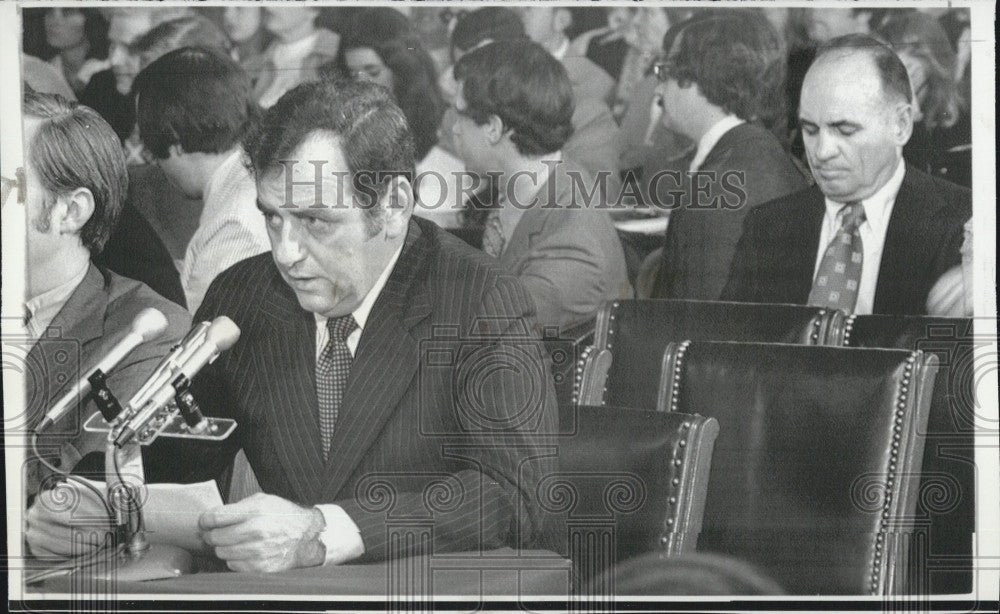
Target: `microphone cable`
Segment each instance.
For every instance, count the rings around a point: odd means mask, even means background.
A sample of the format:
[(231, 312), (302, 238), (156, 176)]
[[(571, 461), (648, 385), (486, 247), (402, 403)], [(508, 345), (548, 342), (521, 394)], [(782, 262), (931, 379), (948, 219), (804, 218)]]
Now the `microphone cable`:
[(53, 465), (41, 454), (38, 448), (38, 440), (39, 434), (37, 430), (31, 430), (30, 447), (36, 458), (52, 473), (63, 476), (68, 481), (72, 481), (85, 487), (91, 491), (103, 505), (107, 519), (108, 527), (104, 545), (89, 553), (76, 557), (52, 567), (47, 568), (36, 573), (26, 576), (25, 583), (30, 584), (39, 582), (51, 576), (53, 577), (82, 569), (95, 563), (95, 559), (109, 549), (113, 547), (116, 551), (122, 548), (123, 544), (115, 544), (114, 534), (116, 529), (114, 513), (104, 495), (94, 485), (83, 479)]

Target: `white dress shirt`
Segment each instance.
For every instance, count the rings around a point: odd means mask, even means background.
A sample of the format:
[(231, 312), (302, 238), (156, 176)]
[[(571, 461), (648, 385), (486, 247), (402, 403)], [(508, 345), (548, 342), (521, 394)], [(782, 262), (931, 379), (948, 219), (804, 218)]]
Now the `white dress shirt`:
[[(333, 559), (350, 560), (361, 556), (364, 552), (364, 546), (360, 536), (360, 531), (355, 523), (340, 505), (333, 504), (321, 504), (316, 506), (324, 516), (326, 527), (320, 538), (326, 549), (326, 563)], [(401, 247), (395, 253), (376, 282), (357, 308), (352, 314), (358, 326), (345, 340), (352, 359), (355, 355), (364, 328), (375, 302), (383, 289), (402, 251)], [(314, 314), (316, 322), (316, 359), (317, 363), (329, 340), (327, 325), (328, 318), (318, 314)], [(352, 538), (345, 541), (343, 531), (352, 531)]]
[(699, 140), (695, 154), (689, 167), (689, 171), (697, 171), (704, 162), (708, 155), (726, 133), (738, 126), (746, 122), (734, 115), (728, 115), (720, 120), (707, 131), (702, 136)]
[(414, 182), (419, 194), (419, 201), (415, 204), (413, 214), (433, 221), (443, 228), (450, 229), (462, 227), (461, 211), (463, 207), (461, 185), (461, 180), (465, 172), (465, 166), (462, 161), (438, 145), (434, 145), (424, 158), (416, 163)]
[[(905, 174), (905, 165), (901, 158), (894, 173), (886, 184), (870, 197), (861, 201), (867, 220), (858, 228), (863, 248), (863, 260), (857, 300), (854, 311), (855, 314), (872, 314), (882, 254), (889, 222), (897, 195)], [(826, 207), (814, 267), (814, 278), (818, 270), (823, 256), (827, 248), (841, 226), (840, 213), (846, 203), (832, 201), (828, 197), (825, 201)]]
[(189, 310), (192, 314), (198, 309), (211, 283), (215, 277), (239, 261), (270, 250), (270, 244), (264, 220), (256, 206), (256, 186), (252, 176), (243, 163), (243, 152), (238, 147), (214, 172), (204, 192), (204, 203), (197, 230), (189, 241), (181, 268), (180, 278)]
[(90, 262), (86, 260), (80, 270), (65, 282), (49, 290), (26, 301), (25, 307), (30, 317), (26, 325), (26, 329), (30, 338), (30, 345), (33, 346), (44, 334), (47, 328), (65, 305), (74, 292), (83, 280), (89, 270)]

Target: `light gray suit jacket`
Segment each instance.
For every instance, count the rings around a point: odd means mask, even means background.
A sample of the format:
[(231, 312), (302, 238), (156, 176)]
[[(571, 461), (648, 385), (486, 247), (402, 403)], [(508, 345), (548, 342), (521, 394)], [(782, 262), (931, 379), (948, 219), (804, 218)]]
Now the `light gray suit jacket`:
[(512, 233), (500, 257), (501, 265), (520, 279), (531, 294), (537, 308), (537, 321), (540, 326), (556, 326), (565, 329), (592, 318), (604, 301), (631, 297), (632, 293), (620, 239), (605, 208), (587, 205), (580, 185), (591, 191), (591, 175), (578, 164), (567, 159), (558, 166), (538, 195), (538, 203), (523, 213)]

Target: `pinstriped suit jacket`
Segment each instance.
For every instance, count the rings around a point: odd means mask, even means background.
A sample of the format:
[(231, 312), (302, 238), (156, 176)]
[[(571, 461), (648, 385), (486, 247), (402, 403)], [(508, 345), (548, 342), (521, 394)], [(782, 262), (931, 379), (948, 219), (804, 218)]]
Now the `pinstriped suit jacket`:
[(539, 476), (554, 470), (554, 462), (544, 444), (558, 426), (554, 390), (540, 342), (532, 336), (534, 305), (519, 280), (502, 272), (492, 260), (443, 232), (434, 223), (412, 218), (404, 249), (365, 326), (356, 352), (327, 462), (323, 461), (315, 386), (315, 322), (280, 276), (269, 253), (241, 261), (214, 280), (196, 317), (199, 321), (226, 314), (243, 330), (239, 342), (217, 360), (203, 382), (215, 380), (216, 415), (230, 415), (240, 423), (234, 442), (242, 445), (264, 491), (305, 505), (339, 503), (360, 527), (367, 561), (413, 554), (431, 544), (436, 552), (537, 544), (545, 525), (534, 498)]

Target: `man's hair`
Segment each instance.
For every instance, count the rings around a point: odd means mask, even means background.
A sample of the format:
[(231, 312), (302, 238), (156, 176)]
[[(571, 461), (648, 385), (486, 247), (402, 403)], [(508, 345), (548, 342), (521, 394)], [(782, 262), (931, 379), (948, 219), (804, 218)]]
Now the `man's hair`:
[(170, 51), (184, 47), (198, 46), (213, 49), (226, 54), (230, 51), (232, 44), (222, 28), (206, 17), (196, 15), (177, 18), (161, 23), (137, 39), (132, 46), (134, 52), (142, 56), (143, 60), (151, 62)]
[(895, 100), (913, 103), (912, 93), (907, 71), (904, 64), (889, 45), (872, 36), (859, 34), (848, 34), (830, 40), (821, 45), (817, 50), (813, 63), (817, 63), (825, 56), (833, 54), (846, 54), (852, 52), (860, 52), (868, 55), (874, 64), (881, 82), (883, 92), (887, 100)]
[(352, 49), (371, 48), (392, 73), (395, 100), (406, 116), (414, 138), (416, 159), (421, 161), (438, 142), (438, 131), (446, 106), (439, 88), (434, 60), (425, 49), (420, 38), (413, 30), (405, 15), (390, 7), (372, 7), (359, 10), (352, 16), (344, 30), (339, 52), (333, 66), (321, 66), (320, 73), (329, 78), (334, 67), (343, 78), (350, 78), (346, 64), (346, 53)]
[(248, 75), (235, 61), (210, 49), (189, 47), (169, 52), (140, 72), (133, 85), (133, 91), (137, 96), (137, 120), (140, 138), (146, 149), (158, 159), (168, 158), (170, 146), (179, 145), (185, 152), (223, 153), (238, 143), (257, 111)]
[(518, 13), (506, 7), (491, 6), (477, 9), (461, 15), (456, 24), (451, 36), (451, 46), (454, 56), (454, 49), (464, 53), (480, 45), (483, 41), (518, 40), (527, 39), (523, 21)]
[(467, 107), (462, 113), (472, 118), (479, 126), (486, 123), (492, 115), (498, 116), (506, 128), (512, 130), (511, 140), (522, 155), (534, 156), (557, 152), (573, 134), (572, 119), (574, 108), (574, 99), (570, 80), (563, 65), (540, 45), (526, 39), (493, 42), (464, 55), (455, 66), (455, 77), (462, 85), (462, 91)]
[[(787, 57), (782, 40), (764, 15), (752, 10), (715, 12), (679, 23), (665, 37), (665, 44), (677, 45), (676, 51), (670, 56), (671, 74), (681, 85), (693, 83), (709, 102), (746, 121), (760, 120), (766, 123), (784, 115), (784, 87), (787, 64)], [(664, 53), (671, 54), (671, 47), (664, 47)]]
[(128, 180), (124, 154), (118, 137), (109, 124), (94, 110), (56, 95), (38, 93), (26, 88), (24, 99), (24, 115), (43, 120), (27, 149), (28, 160), (46, 194), (44, 213), (50, 212), (56, 197), (84, 187), (90, 191), (94, 200), (94, 212), (80, 231), (81, 242), (94, 256), (100, 252), (113, 229), (127, 192)]
[(404, 114), (394, 102), (389, 91), (375, 84), (345, 80), (302, 83), (285, 94), (267, 111), (247, 134), (244, 143), (252, 172), (259, 178), (279, 165), (281, 161), (290, 159), (293, 152), (309, 137), (315, 134), (329, 135), (339, 144), (350, 173), (355, 199), (363, 199), (360, 204), (373, 219), (381, 215), (374, 202), (363, 202), (364, 197), (373, 195), (379, 199), (384, 196), (393, 177), (402, 176), (412, 183), (414, 172), (414, 146), (412, 136)]

